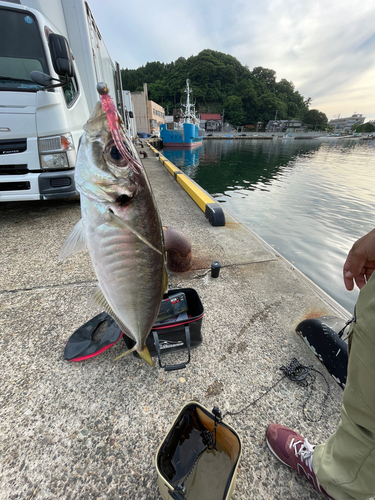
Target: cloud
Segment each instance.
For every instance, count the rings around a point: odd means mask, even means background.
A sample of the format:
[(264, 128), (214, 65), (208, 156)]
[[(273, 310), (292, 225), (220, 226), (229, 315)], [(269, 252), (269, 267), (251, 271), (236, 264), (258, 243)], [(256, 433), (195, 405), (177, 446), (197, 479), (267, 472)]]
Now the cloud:
[(353, 107), (367, 116), (375, 117), (375, 100), (371, 94), (371, 71), (375, 66), (375, 3), (371, 0), (362, 0), (359, 6), (348, 0), (266, 0), (260, 2), (253, 0), (193, 0), (183, 3), (173, 0), (145, 1), (89, 0), (92, 10), (112, 58), (118, 61), (121, 67), (136, 68), (152, 61), (171, 62), (182, 56), (186, 58), (208, 48), (230, 54), (251, 69), (258, 65), (276, 70), (278, 79), (284, 78), (293, 82), (302, 95), (313, 98), (313, 108), (321, 103), (328, 107), (322, 110), (328, 115), (329, 102), (333, 102), (350, 114)]

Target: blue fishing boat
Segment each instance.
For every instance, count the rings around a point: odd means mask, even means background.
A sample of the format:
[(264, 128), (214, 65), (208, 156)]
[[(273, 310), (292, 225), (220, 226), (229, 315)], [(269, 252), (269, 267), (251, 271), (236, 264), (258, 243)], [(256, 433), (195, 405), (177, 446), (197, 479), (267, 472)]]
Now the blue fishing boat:
[(191, 148), (202, 144), (204, 134), (204, 130), (199, 128), (199, 120), (195, 115), (195, 108), (190, 102), (190, 98), (191, 90), (189, 84), (189, 80), (186, 81), (187, 86), (185, 90), (187, 95), (186, 104), (181, 104), (186, 108), (183, 117), (183, 123), (165, 123), (160, 126), (160, 136), (163, 142), (163, 147), (176, 147)]

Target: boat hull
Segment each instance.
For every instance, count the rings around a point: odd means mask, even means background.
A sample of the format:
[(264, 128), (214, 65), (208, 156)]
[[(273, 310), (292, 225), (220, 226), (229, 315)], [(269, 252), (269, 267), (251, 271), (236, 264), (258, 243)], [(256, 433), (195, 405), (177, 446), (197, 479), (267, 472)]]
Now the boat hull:
[(190, 123), (183, 123), (183, 130), (168, 129), (166, 124), (161, 125), (160, 130), (160, 136), (163, 142), (163, 147), (191, 148), (202, 144), (203, 137), (199, 135), (199, 128), (197, 125)]
[(176, 148), (194, 148), (194, 147), (202, 145), (202, 140), (194, 142), (187, 143), (189, 142), (182, 142), (177, 143), (170, 142), (172, 143), (164, 142), (163, 140), (163, 147)]

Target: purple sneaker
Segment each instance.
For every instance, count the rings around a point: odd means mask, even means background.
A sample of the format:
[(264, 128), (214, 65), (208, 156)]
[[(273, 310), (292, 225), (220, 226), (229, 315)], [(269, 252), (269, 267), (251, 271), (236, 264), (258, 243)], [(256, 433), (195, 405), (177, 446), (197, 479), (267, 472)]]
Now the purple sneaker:
[(313, 465), (313, 453), (315, 446), (311, 445), (305, 438), (288, 427), (276, 424), (271, 424), (268, 428), (266, 434), (266, 441), (269, 448), (274, 455), (285, 465), (294, 469), (311, 483), (320, 492), (328, 498), (334, 500), (324, 489), (320, 484), (314, 472)]

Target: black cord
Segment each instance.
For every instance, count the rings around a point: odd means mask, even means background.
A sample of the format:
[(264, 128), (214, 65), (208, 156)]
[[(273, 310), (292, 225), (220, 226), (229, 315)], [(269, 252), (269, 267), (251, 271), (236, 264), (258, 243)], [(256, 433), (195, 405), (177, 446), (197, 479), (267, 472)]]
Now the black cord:
[[(312, 389), (309, 395), (305, 401), (303, 405), (303, 413), (305, 418), (309, 421), (314, 423), (319, 422), (322, 418), (326, 407), (326, 403), (330, 394), (330, 387), (328, 382), (325, 376), (319, 371), (309, 366), (309, 370), (317, 373), (321, 375), (326, 383), (327, 389), (326, 393), (324, 394), (324, 398), (322, 404), (322, 410), (320, 416), (316, 419), (312, 419), (307, 413), (307, 411), (306, 406), (312, 395)], [(312, 379), (312, 383), (314, 383), (316, 379), (316, 377), (314, 377), (310, 372), (310, 375)]]
[(306, 387), (309, 385), (306, 379), (309, 374), (313, 383), (317, 379), (309, 372), (313, 371), (320, 374), (323, 378), (327, 386), (327, 390), (324, 396), (322, 411), (318, 419), (311, 419), (307, 413), (306, 406), (312, 395), (312, 391), (306, 400), (303, 406), (303, 414), (306, 419), (311, 422), (319, 422), (323, 416), (327, 400), (330, 393), (330, 389), (328, 381), (322, 373), (314, 368), (305, 366), (298, 362), (296, 358), (293, 358), (289, 364), (289, 365), (280, 367), (281, 370), (284, 371), (285, 375), (269, 388), (259, 397), (237, 412), (227, 412), (222, 418), (224, 419), (227, 415), (232, 416), (238, 415), (257, 403), (262, 399), (284, 379), (288, 378), (292, 381), (297, 382)]
[(240, 410), (236, 412), (228, 412), (223, 416), (223, 420), (227, 415), (234, 416), (235, 416), (245, 411), (251, 406), (255, 405), (257, 402), (263, 398), (275, 387), (283, 380), (288, 377), (286, 375), (281, 378), (264, 393), (259, 397), (255, 400), (248, 404), (247, 406)]

